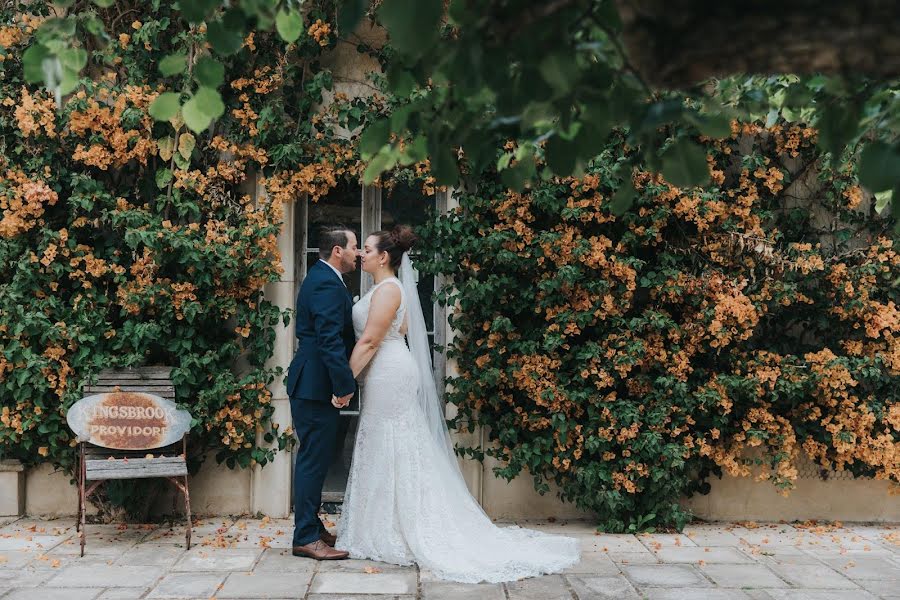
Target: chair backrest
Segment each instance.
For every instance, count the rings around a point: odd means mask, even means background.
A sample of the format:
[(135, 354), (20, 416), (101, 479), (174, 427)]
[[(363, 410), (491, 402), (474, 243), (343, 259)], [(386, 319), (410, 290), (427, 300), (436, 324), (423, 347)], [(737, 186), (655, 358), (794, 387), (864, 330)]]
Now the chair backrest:
[(170, 378), (172, 367), (156, 366), (154, 367), (144, 367), (120, 369), (105, 369), (100, 372), (96, 382), (83, 388), (83, 393), (86, 395), (117, 391), (135, 391), (153, 394), (174, 401), (175, 397), (175, 389)]

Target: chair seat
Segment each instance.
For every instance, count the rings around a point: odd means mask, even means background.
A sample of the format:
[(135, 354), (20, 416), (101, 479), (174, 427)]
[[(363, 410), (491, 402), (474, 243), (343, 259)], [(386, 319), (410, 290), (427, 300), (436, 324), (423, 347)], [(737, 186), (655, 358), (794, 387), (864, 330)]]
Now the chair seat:
[(106, 459), (85, 459), (86, 475), (86, 481), (92, 481), (115, 479), (146, 478), (176, 476), (184, 476), (188, 474), (185, 458), (181, 456), (165, 457), (150, 458), (119, 458), (113, 457)]

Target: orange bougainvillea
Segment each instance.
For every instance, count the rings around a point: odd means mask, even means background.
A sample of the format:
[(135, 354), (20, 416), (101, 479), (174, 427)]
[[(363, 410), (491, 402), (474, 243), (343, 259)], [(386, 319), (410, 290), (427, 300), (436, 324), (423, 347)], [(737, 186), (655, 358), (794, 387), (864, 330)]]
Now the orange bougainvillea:
[[(74, 441), (63, 417), (83, 385), (106, 366), (171, 365), (179, 402), (187, 404), (196, 422), (191, 445), (234, 467), (265, 463), (289, 442), (290, 434), (273, 425), (269, 384), (282, 374), (268, 365), (277, 325), (286, 323), (290, 315), (266, 300), (262, 289), (284, 273), (277, 241), (287, 204), (308, 197), (316, 202), (343, 179), (357, 178), (362, 167), (349, 132), (385, 111), (384, 98), (362, 100), (334, 94), (331, 74), (319, 59), (332, 38), (329, 14), (311, 5), (304, 10), (310, 25), (305, 36), (287, 46), (276, 32), (250, 34), (233, 56), (221, 57), (197, 36), (206, 26), (188, 26), (169, 2), (140, 8), (114, 6), (90, 16), (102, 20), (113, 41), (91, 49), (80, 85), (63, 93), (62, 102), (26, 80), (22, 56), (43, 16), (21, 14), (18, 6), (0, 9), (0, 57), (4, 72), (0, 95), (0, 311), (0, 457), (72, 466)], [(181, 95), (181, 104), (197, 92), (197, 83), (220, 77), (224, 112), (203, 135), (188, 129), (183, 111), (162, 122), (150, 116), (152, 102), (165, 92)], [(185, 57), (190, 77), (163, 75), (162, 64), (173, 57)], [(323, 109), (326, 93), (333, 93), (336, 100)], [(44, 2), (30, 8), (45, 13)]]
[[(479, 457), (484, 450), (502, 461), (496, 473), (509, 479), (528, 469), (541, 491), (549, 480), (560, 486), (562, 496), (601, 516), (601, 525), (613, 532), (656, 525), (680, 526), (688, 517), (678, 500), (685, 494), (709, 489), (705, 479), (714, 473), (753, 477), (788, 491), (811, 460), (823, 471), (843, 470), (900, 484), (900, 287), (900, 253), (880, 222), (859, 210), (867, 201), (850, 168), (831, 169), (817, 154), (815, 130), (799, 124), (733, 123), (730, 139), (705, 140), (712, 183), (704, 189), (682, 189), (649, 172), (636, 172), (632, 180), (640, 196), (631, 212), (617, 217), (610, 204), (620, 182), (613, 166), (631, 149), (617, 136), (583, 177), (543, 181), (519, 194), (482, 182), (477, 193), (460, 195), (460, 210), (440, 219), (422, 235), (437, 257), (425, 268), (450, 275), (455, 336), (450, 353), (460, 369), (447, 398), (459, 407), (457, 426), (486, 425), (494, 445), (465, 451)], [(834, 223), (823, 231), (816, 223)]]

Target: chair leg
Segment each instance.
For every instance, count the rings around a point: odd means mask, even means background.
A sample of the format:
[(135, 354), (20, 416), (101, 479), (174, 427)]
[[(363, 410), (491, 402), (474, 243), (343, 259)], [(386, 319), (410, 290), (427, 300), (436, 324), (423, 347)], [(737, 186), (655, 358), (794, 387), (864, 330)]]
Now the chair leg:
[[(80, 524), (80, 556), (83, 557), (86, 540), (85, 522), (86, 520), (86, 496), (85, 487), (86, 483), (83, 477), (82, 477), (79, 489), (79, 498), (80, 512), (79, 516)], [(82, 471), (82, 476), (85, 475)]]
[(76, 532), (81, 532), (81, 520), (82, 502), (81, 489), (82, 485), (81, 481), (81, 465), (79, 460), (78, 468), (75, 476), (76, 478), (77, 491), (78, 503), (78, 508), (76, 514)]
[(189, 550), (191, 546), (192, 520), (189, 494), (188, 481), (186, 474), (183, 478), (184, 489), (185, 507), (187, 521), (186, 540), (186, 546)]

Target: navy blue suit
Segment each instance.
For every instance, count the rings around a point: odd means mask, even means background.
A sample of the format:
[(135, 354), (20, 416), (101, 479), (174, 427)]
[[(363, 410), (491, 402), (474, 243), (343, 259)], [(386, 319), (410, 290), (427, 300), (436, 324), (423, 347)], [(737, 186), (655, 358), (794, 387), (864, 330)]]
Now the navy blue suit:
[(315, 542), (324, 528), (318, 516), (323, 484), (336, 447), (340, 411), (331, 404), (332, 395), (343, 396), (356, 392), (356, 383), (349, 365), (349, 358), (355, 343), (352, 321), (352, 299), (342, 279), (326, 264), (318, 260), (309, 271), (303, 282), (297, 299), (295, 319), (298, 348), (289, 368), (286, 384), (291, 406), (293, 425), (300, 442), (294, 472), (294, 492), (295, 524), (293, 544), (298, 546)]

